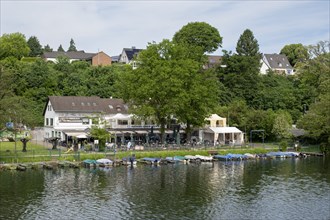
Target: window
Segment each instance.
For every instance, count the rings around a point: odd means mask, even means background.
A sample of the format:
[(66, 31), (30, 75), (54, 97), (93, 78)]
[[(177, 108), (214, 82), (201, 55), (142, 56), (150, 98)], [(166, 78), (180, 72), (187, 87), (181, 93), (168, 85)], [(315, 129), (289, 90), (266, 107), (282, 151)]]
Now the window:
[(48, 105), (47, 108), (48, 111), (52, 111), (52, 106), (50, 105)]
[(50, 119), (46, 118), (46, 126), (50, 125), (49, 124), (49, 120)]
[(82, 120), (82, 124), (86, 124), (85, 125), (89, 124), (89, 119), (87, 118), (83, 118)]
[(53, 126), (53, 118), (51, 118), (50, 121), (50, 126)]
[(118, 120), (118, 125), (128, 125), (128, 121), (126, 120)]

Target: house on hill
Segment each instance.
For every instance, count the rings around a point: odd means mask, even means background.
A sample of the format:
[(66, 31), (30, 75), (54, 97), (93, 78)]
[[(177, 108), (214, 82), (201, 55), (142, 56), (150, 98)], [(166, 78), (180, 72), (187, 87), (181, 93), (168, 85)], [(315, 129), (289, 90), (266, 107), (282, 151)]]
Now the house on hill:
[(133, 66), (134, 70), (136, 68), (136, 64), (133, 60), (139, 53), (143, 49), (137, 49), (134, 47), (130, 48), (123, 48), (122, 53), (119, 55), (118, 62), (119, 63), (129, 64)]
[(208, 55), (207, 58), (208, 59), (206, 64), (204, 64), (203, 68), (206, 69), (213, 68), (221, 65), (222, 56), (216, 55)]
[(70, 63), (74, 61), (85, 61), (89, 62), (92, 66), (104, 66), (111, 65), (112, 61), (110, 56), (103, 52), (102, 51), (97, 53), (86, 53), (83, 51), (79, 51), (61, 52), (56, 51), (52, 52), (45, 52), (42, 56), (43, 60), (50, 61), (56, 63), (59, 56), (60, 57), (66, 57), (69, 59)]
[(261, 62), (262, 64), (260, 69), (260, 73), (263, 74), (267, 74), (267, 72), (271, 70), (275, 72), (276, 73), (288, 75), (293, 75), (294, 73), (294, 69), (289, 62), (287, 58), (284, 54), (263, 54)]

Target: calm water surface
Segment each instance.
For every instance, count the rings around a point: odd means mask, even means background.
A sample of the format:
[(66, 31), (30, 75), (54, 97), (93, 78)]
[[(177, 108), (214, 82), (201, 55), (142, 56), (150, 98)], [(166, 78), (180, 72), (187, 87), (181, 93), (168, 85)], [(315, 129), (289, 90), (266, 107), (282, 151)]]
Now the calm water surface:
[(167, 219), (325, 219), (330, 220), (330, 158), (309, 157), (304, 159), (290, 159), (258, 160), (235, 162), (220, 162), (196, 164), (183, 164), (163, 165), (158, 167), (141, 165), (133, 168), (121, 167), (106, 169), (83, 169), (30, 170), (25, 172), (9, 171), (0, 172), (0, 219)]

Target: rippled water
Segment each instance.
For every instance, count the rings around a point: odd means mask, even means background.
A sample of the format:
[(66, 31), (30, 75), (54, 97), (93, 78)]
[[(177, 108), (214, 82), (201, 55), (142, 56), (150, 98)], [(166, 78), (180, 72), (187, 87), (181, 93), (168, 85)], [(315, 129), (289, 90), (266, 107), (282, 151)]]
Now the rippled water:
[(309, 157), (305, 159), (282, 159), (233, 162), (219, 162), (200, 164), (180, 164), (156, 166), (139, 165), (135, 168), (119, 167), (108, 169), (59, 169), (51, 171), (45, 170), (31, 170), (24, 172), (11, 171), (0, 172), (0, 219), (167, 219), (330, 219), (330, 158)]

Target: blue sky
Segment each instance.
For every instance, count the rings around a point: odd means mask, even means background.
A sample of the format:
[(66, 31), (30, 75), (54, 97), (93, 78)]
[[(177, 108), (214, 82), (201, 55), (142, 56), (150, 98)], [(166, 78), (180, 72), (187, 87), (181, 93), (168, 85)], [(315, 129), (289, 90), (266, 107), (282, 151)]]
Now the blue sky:
[(0, 0), (1, 8), (0, 31), (1, 35), (5, 33), (22, 32), (27, 39), (31, 36), (36, 36), (42, 45), (48, 44), (56, 51), (61, 43), (65, 51), (69, 46), (70, 38), (74, 39), (77, 49), (87, 52), (103, 51), (112, 56), (120, 54), (123, 48), (134, 46), (138, 48), (145, 48), (149, 41), (159, 42), (165, 39), (171, 39), (180, 28), (190, 22), (200, 21), (206, 22), (218, 29), (220, 34), (223, 38), (223, 46), (214, 54), (221, 54), (222, 49), (235, 51), (236, 44), (243, 31), (248, 28), (253, 31), (254, 35), (258, 41), (261, 53), (278, 53), (286, 44), (299, 43), (306, 45), (316, 44), (320, 40), (330, 40), (330, 4), (328, 0), (300, 1), (296, 0), (286, 1), (282, 0), (270, 1), (236, 1), (191, 1), (187, 0), (181, 1), (172, 0), (168, 1), (105, 1), (53, 1), (43, 0), (31, 1), (27, 0), (23, 1)]

